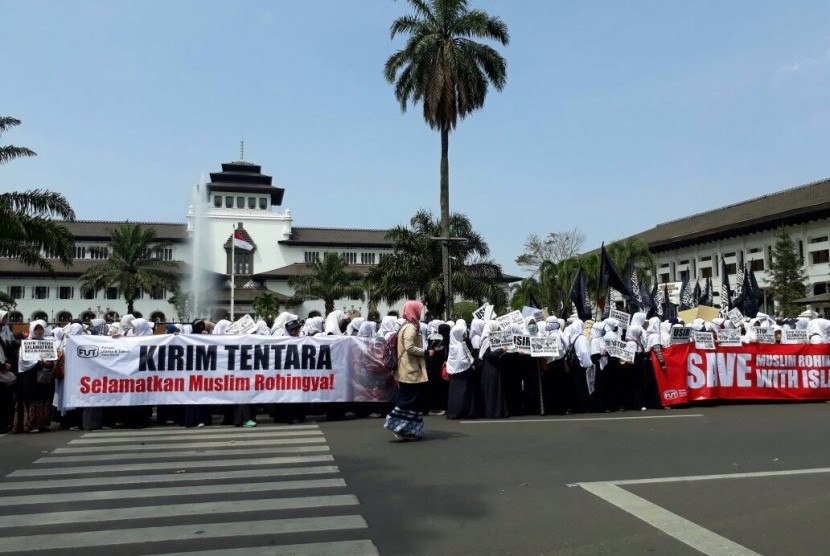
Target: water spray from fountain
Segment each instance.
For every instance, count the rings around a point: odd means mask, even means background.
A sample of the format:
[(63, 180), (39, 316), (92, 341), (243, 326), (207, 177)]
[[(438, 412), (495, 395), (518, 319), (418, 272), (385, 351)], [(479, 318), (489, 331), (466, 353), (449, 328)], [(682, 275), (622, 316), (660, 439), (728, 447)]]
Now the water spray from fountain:
[(209, 277), (211, 265), (211, 252), (209, 242), (208, 224), (209, 198), (203, 172), (199, 182), (192, 189), (190, 213), (192, 216), (189, 249), (191, 272), (189, 279), (189, 290), (187, 294), (186, 309), (184, 319), (188, 321), (208, 317), (209, 301), (205, 295), (209, 285)]

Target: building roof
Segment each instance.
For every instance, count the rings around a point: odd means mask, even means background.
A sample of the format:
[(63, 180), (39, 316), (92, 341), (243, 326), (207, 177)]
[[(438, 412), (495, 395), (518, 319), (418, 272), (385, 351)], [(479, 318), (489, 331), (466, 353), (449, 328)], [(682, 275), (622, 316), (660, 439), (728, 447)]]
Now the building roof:
[(393, 243), (385, 237), (389, 234), (389, 229), (354, 229), (332, 228), (300, 227), (294, 227), (289, 239), (279, 241), (280, 244), (303, 246), (317, 246), (322, 247), (329, 246), (375, 248), (393, 248)]
[(186, 223), (156, 222), (116, 221), (92, 220), (76, 220), (59, 222), (67, 227), (76, 241), (82, 240), (107, 241), (111, 239), (111, 230), (126, 224), (138, 224), (143, 227), (153, 227), (156, 231), (157, 239), (169, 241), (176, 243), (185, 241), (187, 237)]
[[(253, 280), (268, 280), (289, 279), (294, 277), (309, 276), (313, 274), (313, 267), (305, 263), (295, 263), (253, 275)], [(366, 274), (372, 265), (348, 265), (348, 270), (362, 274)]]
[(830, 217), (830, 178), (829, 178), (708, 211), (660, 224), (650, 229), (632, 236), (644, 240), (652, 252), (666, 251), (736, 236), (773, 229), (786, 225)]
[(251, 193), (270, 194), (272, 207), (281, 205), (284, 194), (284, 189), (272, 186), (272, 177), (261, 173), (261, 166), (243, 161), (222, 164), (222, 172), (210, 173), (211, 181), (207, 184), (208, 192)]

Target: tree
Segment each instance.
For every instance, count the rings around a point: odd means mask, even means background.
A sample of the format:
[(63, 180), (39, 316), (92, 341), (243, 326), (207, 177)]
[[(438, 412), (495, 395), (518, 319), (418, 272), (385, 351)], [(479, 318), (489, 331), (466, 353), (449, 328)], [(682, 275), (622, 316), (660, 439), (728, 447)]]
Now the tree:
[(127, 313), (134, 313), (134, 302), (142, 292), (156, 292), (166, 289), (175, 291), (178, 287), (178, 277), (171, 261), (165, 261), (160, 257), (162, 250), (171, 246), (171, 242), (156, 240), (155, 228), (126, 223), (110, 231), (111, 240), (107, 248), (93, 248), (93, 252), (102, 257), (109, 255), (104, 261), (92, 266), (80, 277), (81, 287), (96, 290), (117, 286), (119, 293), (127, 303)]
[[(40, 189), (35, 189), (22, 192), (11, 192), (0, 194), (0, 257), (16, 259), (29, 266), (35, 266), (47, 272), (54, 272), (53, 266), (48, 258), (53, 257), (65, 264), (71, 264), (74, 253), (74, 242), (72, 234), (65, 225), (52, 219), (56, 217), (68, 221), (74, 220), (75, 214), (65, 197), (59, 193)], [(0, 166), (16, 158), (37, 156), (35, 152), (27, 148), (9, 145), (0, 147)], [(0, 136), (9, 129), (20, 124), (19, 120), (9, 117), (0, 117)]]
[[(399, 226), (390, 230), (386, 237), (393, 242), (394, 252), (382, 258), (377, 266), (370, 268), (368, 276), (376, 300), (382, 299), (389, 303), (420, 297), (433, 315), (443, 314), (447, 305), (447, 296), (442, 275), (442, 247), (440, 242), (433, 239), (439, 234), (440, 224), (429, 211), (420, 210), (410, 219), (410, 227)], [(481, 236), (474, 231), (468, 218), (460, 214), (453, 214), (450, 219), (450, 234), (465, 241), (452, 242), (449, 248), (452, 263), (450, 279), (452, 289), (450, 296), (460, 295), (466, 299), (480, 303), (486, 300), (498, 308), (506, 305), (506, 295), (502, 286), (502, 273), (500, 265), (489, 259), (489, 248)]]
[(522, 280), (519, 282), (510, 286), (511, 294), (510, 307), (513, 309), (519, 309), (530, 304), (531, 296), (538, 300), (541, 304), (547, 304), (547, 299), (543, 293), (543, 290), (539, 282), (535, 278), (531, 277)]
[(348, 266), (344, 259), (338, 254), (333, 252), (323, 252), (323, 260), (307, 263), (311, 275), (294, 277), (289, 280), (289, 284), (294, 288), (294, 300), (300, 302), (309, 299), (320, 299), (324, 301), (326, 314), (333, 312), (335, 300), (345, 298), (361, 301), (364, 297), (362, 278), (358, 273), (348, 270)]
[(268, 322), (269, 324), (273, 322), (279, 310), (279, 301), (273, 293), (267, 292), (262, 292), (253, 299), (252, 308), (258, 318), (262, 319)]
[(521, 267), (531, 271), (533, 276), (535, 277), (543, 263), (555, 263), (578, 256), (586, 237), (585, 233), (576, 228), (562, 232), (550, 232), (544, 239), (532, 232), (525, 241), (523, 253), (517, 257), (515, 262)]
[(777, 314), (781, 316), (792, 316), (800, 312), (800, 306), (792, 302), (806, 295), (805, 276), (802, 264), (790, 235), (783, 226), (776, 235), (776, 241), (773, 247), (772, 258), (769, 269), (770, 281), (769, 291), (775, 303)]
[[(450, 238), (448, 146), (449, 134), (461, 120), (474, 111), (483, 107), (490, 84), (501, 92), (506, 82), (506, 61), (494, 48), (471, 39), (475, 38), (491, 40), (506, 46), (509, 42), (509, 34), (505, 22), (482, 11), (469, 9), (467, 0), (408, 0), (415, 13), (395, 19), (390, 28), (390, 38), (394, 39), (399, 34), (408, 36), (405, 46), (389, 57), (385, 64), (384, 73), (386, 80), (394, 85), (395, 95), (404, 113), (410, 103), (423, 105), (423, 118), (429, 127), (441, 133), (440, 189), (441, 237)], [(448, 281), (450, 274), (450, 245), (444, 244), (442, 248), (442, 274)]]

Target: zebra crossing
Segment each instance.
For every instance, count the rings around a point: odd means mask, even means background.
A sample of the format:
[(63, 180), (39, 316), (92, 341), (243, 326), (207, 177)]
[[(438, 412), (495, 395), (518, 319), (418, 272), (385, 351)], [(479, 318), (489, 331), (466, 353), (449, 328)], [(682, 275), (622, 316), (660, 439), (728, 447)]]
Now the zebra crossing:
[(318, 424), (286, 426), (260, 426), (255, 429), (219, 428), (89, 432), (40, 457), (29, 468), (14, 470), (0, 482), (0, 554), (75, 554), (208, 555), (377, 556), (379, 551), (368, 537), (367, 524), (359, 512), (359, 499), (349, 492)]

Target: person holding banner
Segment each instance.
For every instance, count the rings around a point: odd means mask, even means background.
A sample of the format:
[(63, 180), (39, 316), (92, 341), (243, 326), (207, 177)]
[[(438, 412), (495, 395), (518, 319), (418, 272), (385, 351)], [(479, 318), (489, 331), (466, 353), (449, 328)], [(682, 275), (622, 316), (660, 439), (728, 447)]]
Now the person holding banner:
[(398, 440), (420, 440), (423, 436), (423, 415), (427, 401), (427, 389), (428, 379), (419, 323), (423, 307), (422, 302), (411, 300), (405, 303), (402, 312), (406, 322), (398, 332), (397, 347), (398, 364), (395, 373), (395, 379), (398, 383), (398, 391), (394, 409), (387, 415), (384, 425)]
[(450, 332), (450, 342), (448, 358), (446, 363), (447, 371), (450, 376), (446, 418), (451, 419), (474, 419), (480, 415), (480, 385), (479, 374), (475, 372), (474, 365), (475, 359), (465, 343), (467, 330), (465, 321), (459, 319), (452, 328)]
[(499, 348), (495, 350), (491, 344), (491, 333), (502, 331), (498, 321), (492, 320), (487, 322), (482, 334), (481, 345), (479, 349), (479, 358), (482, 363), (481, 380), (483, 412), (485, 418), (509, 418), (508, 406), (503, 392), (501, 364), (500, 360), (503, 350)]
[[(43, 359), (31, 361), (20, 359), (19, 364), (18, 387), (13, 431), (17, 433), (35, 433), (49, 429), (52, 421), (52, 402), (54, 394), (54, 377), (49, 378), (53, 365), (53, 361)], [(29, 340), (41, 340), (51, 338), (51, 333), (44, 320), (35, 320), (29, 323)]]
[[(574, 350), (576, 357), (568, 368), (571, 390), (574, 396), (572, 401), (575, 413), (586, 413), (590, 410), (589, 397), (589, 390), (587, 382), (587, 372), (592, 364), (589, 342), (583, 332), (583, 322), (577, 318), (566, 329), (567, 340), (568, 346)], [(566, 365), (568, 359), (566, 356)]]

